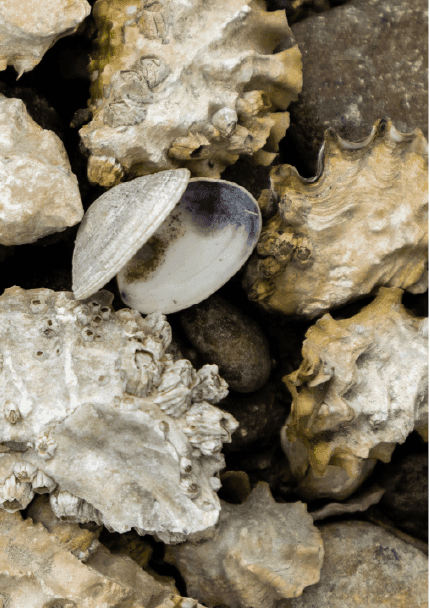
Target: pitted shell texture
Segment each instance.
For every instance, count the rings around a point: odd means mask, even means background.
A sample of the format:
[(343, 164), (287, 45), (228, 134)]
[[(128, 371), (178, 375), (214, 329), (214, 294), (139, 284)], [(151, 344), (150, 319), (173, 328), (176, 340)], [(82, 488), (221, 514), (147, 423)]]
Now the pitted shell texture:
[(9, 511), (25, 509), (35, 493), (50, 493), (52, 508), (59, 517), (78, 522), (94, 521), (112, 531), (124, 532), (135, 527), (140, 534), (150, 533), (169, 543), (209, 533), (217, 522), (220, 506), (214, 488), (219, 489), (218, 473), (225, 463), (220, 451), (238, 425), (232, 416), (213, 406), (228, 393), (227, 385), (218, 375), (218, 366), (205, 366), (196, 372), (188, 360), (173, 361), (165, 352), (171, 341), (171, 328), (162, 314), (154, 313), (143, 319), (137, 311), (129, 309), (114, 312), (111, 307), (112, 295), (105, 290), (84, 301), (76, 301), (70, 292), (55, 292), (47, 289), (27, 290), (13, 286), (0, 297), (0, 340), (3, 365), (0, 375), (0, 405), (15, 403), (20, 413), (20, 418), (6, 415), (0, 419), (0, 507)]
[(225, 167), (235, 162), (242, 153), (269, 164), (276, 155), (278, 144), (289, 124), (288, 104), (297, 98), (302, 86), (301, 56), (297, 46), (273, 54), (276, 47), (292, 36), (283, 11), (268, 12), (262, 0), (190, 0), (183, 2), (168, 0), (98, 0), (93, 9), (99, 33), (90, 68), (92, 81), (91, 102), (93, 120), (80, 131), (83, 143), (90, 152), (88, 171), (90, 181), (108, 186), (118, 182), (125, 173), (134, 177), (185, 165), (195, 176), (218, 177)]

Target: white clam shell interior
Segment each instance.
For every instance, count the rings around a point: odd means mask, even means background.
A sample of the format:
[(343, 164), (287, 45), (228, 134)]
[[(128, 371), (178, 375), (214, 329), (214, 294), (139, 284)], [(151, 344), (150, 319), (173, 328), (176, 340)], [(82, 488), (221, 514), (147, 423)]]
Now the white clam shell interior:
[(118, 273), (117, 280), (122, 300), (128, 306), (146, 314), (159, 310), (166, 314), (187, 308), (207, 298), (229, 280), (243, 265), (249, 257), (257, 243), (261, 229), (261, 214), (257, 203), (250, 193), (240, 186), (223, 180), (207, 178), (195, 178), (190, 180), (180, 201), (154, 234)]
[(190, 173), (188, 169), (176, 169), (142, 177), (116, 186), (97, 199), (87, 211), (78, 231), (73, 256), (73, 291), (76, 299), (85, 299), (100, 289), (113, 278), (147, 240), (151, 237), (179, 200), (189, 181)]

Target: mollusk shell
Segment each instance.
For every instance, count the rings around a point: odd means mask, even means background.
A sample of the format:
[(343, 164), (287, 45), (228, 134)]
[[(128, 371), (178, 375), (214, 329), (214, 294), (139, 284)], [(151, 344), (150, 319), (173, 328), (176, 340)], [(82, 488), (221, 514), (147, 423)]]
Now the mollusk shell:
[(318, 175), (312, 179), (302, 179), (294, 167), (286, 165), (275, 167), (271, 174), (271, 197), (277, 201), (278, 211), (263, 229), (255, 254), (248, 263), (243, 283), (250, 299), (257, 301), (267, 310), (313, 318), (335, 307), (374, 292), (381, 285), (406, 289), (414, 293), (422, 293), (427, 289), (428, 227), (428, 158), (427, 143), (420, 129), (408, 134), (398, 132), (390, 122), (379, 120), (366, 140), (354, 143), (343, 140), (331, 129), (326, 132), (324, 145), (320, 153)]
[(117, 277), (120, 293), (124, 303), (144, 314), (159, 310), (167, 314), (187, 308), (204, 300), (226, 283), (245, 263), (257, 243), (261, 228), (261, 214), (256, 200), (241, 186), (222, 180), (207, 178), (193, 178), (189, 182), (181, 200), (152, 237), (121, 270)]
[(225, 167), (237, 161), (241, 154), (253, 155), (256, 160), (270, 163), (276, 155), (278, 144), (289, 124), (288, 105), (297, 98), (302, 86), (301, 55), (297, 45), (274, 54), (274, 50), (292, 35), (283, 11), (267, 12), (263, 1), (255, 0), (188, 0), (184, 2), (157, 0), (152, 2), (131, 0), (97, 0), (93, 12), (99, 31), (98, 42), (89, 67), (92, 81), (90, 108), (94, 119), (80, 130), (82, 141), (90, 153), (88, 172), (90, 181), (108, 186), (118, 182), (125, 173), (132, 177), (183, 166), (189, 168), (194, 176), (219, 177)]
[(146, 176), (117, 186), (104, 194), (92, 204), (86, 213), (78, 231), (73, 258), (73, 291), (77, 299), (83, 299), (98, 291), (102, 287), (121, 269), (143, 244), (152, 235), (175, 206), (187, 186), (190, 173), (187, 169), (179, 169)]

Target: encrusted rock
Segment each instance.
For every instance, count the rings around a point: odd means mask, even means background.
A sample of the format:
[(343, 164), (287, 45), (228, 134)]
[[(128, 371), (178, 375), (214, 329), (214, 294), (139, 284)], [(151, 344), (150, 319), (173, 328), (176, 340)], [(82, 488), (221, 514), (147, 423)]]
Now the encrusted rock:
[(377, 297), (358, 314), (348, 319), (335, 321), (329, 314), (324, 315), (307, 333), (302, 352), (303, 361), (299, 369), (284, 378), (293, 396), (291, 415), (287, 423), (287, 436), (290, 441), (300, 441), (306, 448), (310, 463), (316, 474), (324, 475), (328, 464), (340, 465), (353, 479), (359, 475), (365, 459), (376, 458), (388, 463), (396, 443), (403, 443), (415, 427), (425, 424), (428, 414), (427, 341), (429, 320), (416, 317), (401, 305), (402, 289), (381, 287)]
[(18, 99), (9, 99), (0, 94), (0, 245), (17, 245), (33, 242), (40, 238), (58, 231), (62, 231), (80, 221), (84, 215), (76, 177), (72, 172), (63, 144), (55, 134), (38, 126), (29, 116), (24, 103)]
[[(418, 126), (428, 138), (428, 97), (426, 84), (428, 77), (428, 37), (427, 33), (428, 5), (425, 0), (365, 0), (352, 0), (319, 16), (314, 16), (294, 25), (291, 29), (303, 56), (303, 91), (298, 101), (290, 106), (291, 124), (287, 136), (297, 158), (306, 165), (309, 175), (315, 174), (319, 149), (323, 141), (325, 128), (332, 126), (346, 139), (353, 141), (366, 137), (374, 122), (380, 118), (390, 118), (400, 131), (407, 132)], [(302, 0), (285, 1), (290, 4), (303, 4)], [(319, 0), (305, 0), (308, 5)]]
[(0, 598), (8, 608), (45, 608), (101, 608), (174, 608), (202, 608), (198, 602), (172, 593), (138, 566), (131, 558), (119, 555), (113, 555), (97, 541), (94, 535), (87, 530), (81, 530), (77, 524), (63, 524), (45, 509), (32, 509), (31, 515), (40, 523), (34, 524), (31, 518), (23, 521), (19, 513), (9, 514), (0, 510), (1, 553), (0, 558)]
[(27, 290), (15, 287), (5, 291), (0, 300), (0, 334), (2, 370), (0, 374), (0, 405), (3, 409), (3, 420), (0, 424), (3, 452), (0, 456), (1, 507), (12, 512), (25, 508), (36, 491), (50, 493), (52, 507), (56, 515), (69, 521), (96, 522), (113, 531), (125, 532), (134, 527), (141, 534), (155, 534), (166, 542), (175, 542), (208, 533), (216, 524), (220, 507), (214, 488), (219, 489), (218, 471), (224, 467), (224, 459), (220, 452), (223, 442), (229, 441), (238, 424), (231, 415), (212, 406), (227, 394), (227, 384), (217, 375), (217, 366), (205, 366), (196, 372), (188, 360), (173, 361), (165, 352), (171, 340), (171, 330), (163, 315), (154, 313), (143, 319), (137, 311), (125, 309), (115, 313), (111, 308), (112, 295), (104, 290), (86, 300), (76, 301), (70, 292), (55, 292), (45, 289)]
[(291, 608), (371, 608), (424, 608), (428, 601), (428, 558), (419, 550), (394, 536), (380, 527), (364, 522), (340, 522), (322, 525), (319, 529), (324, 543), (325, 554), (319, 582), (305, 589), (301, 597), (290, 600)]
[(79, 25), (89, 14), (91, 10), (90, 4), (85, 0), (45, 0), (41, 2), (35, 2), (31, 0), (24, 0), (17, 5), (16, 0), (3, 0), (0, 5), (0, 71), (6, 69), (8, 65), (13, 65), (17, 72), (19, 77), (25, 72), (34, 68), (41, 60), (46, 51), (60, 38), (76, 31)]
[(298, 597), (306, 586), (315, 584), (319, 579), (319, 574), (323, 561), (324, 550), (320, 535), (303, 503), (279, 504), (275, 502), (266, 483), (260, 482), (243, 504), (237, 505), (223, 503), (219, 526), (213, 539), (196, 544), (187, 542), (168, 549), (169, 559), (175, 562), (186, 582), (188, 592), (212, 608), (221, 604), (234, 608), (276, 608), (284, 598)]
[(215, 0), (209, 4), (200, 0), (191, 0), (185, 3), (141, 0), (98, 0), (94, 7), (94, 15), (99, 29), (97, 44), (90, 67), (93, 83), (91, 91), (92, 122), (80, 130), (83, 143), (90, 152), (88, 171), (90, 181), (109, 186), (123, 178), (121, 171), (134, 177), (177, 167), (188, 167), (195, 176), (219, 177), (222, 170), (237, 160), (241, 154), (250, 155), (268, 165), (276, 155), (278, 144), (289, 124), (288, 105), (297, 98), (301, 88), (301, 67), (300, 54), (296, 45), (273, 55), (274, 50), (284, 38), (291, 36), (285, 15), (282, 11), (268, 13), (263, 2), (251, 0)]
[(271, 176), (271, 193), (278, 205), (278, 211), (263, 229), (256, 250), (248, 263), (244, 281), (250, 299), (257, 301), (267, 310), (313, 318), (333, 308), (374, 292), (381, 285), (406, 289), (414, 293), (424, 292), (428, 285), (427, 263), (428, 255), (428, 156), (427, 143), (420, 129), (408, 134), (399, 133), (391, 123), (382, 120), (377, 122), (367, 139), (357, 143), (342, 140), (332, 129), (326, 132), (317, 176), (310, 180), (302, 178), (294, 167), (282, 165), (273, 169)]
[(256, 391), (265, 384), (269, 377), (271, 369), (271, 359), (268, 342), (260, 328), (255, 321), (245, 315), (236, 307), (218, 295), (213, 295), (202, 302), (180, 313), (180, 321), (187, 337), (205, 361), (219, 366), (221, 375), (225, 378), (232, 390), (246, 393)]

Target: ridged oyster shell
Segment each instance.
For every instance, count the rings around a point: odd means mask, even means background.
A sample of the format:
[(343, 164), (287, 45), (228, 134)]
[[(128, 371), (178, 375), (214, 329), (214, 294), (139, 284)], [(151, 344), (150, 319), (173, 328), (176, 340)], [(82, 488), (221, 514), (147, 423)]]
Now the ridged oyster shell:
[(327, 313), (308, 330), (302, 351), (303, 361), (299, 369), (284, 378), (293, 397), (292, 408), (286, 431), (289, 441), (299, 441), (306, 447), (311, 466), (317, 475), (323, 475), (330, 464), (342, 466), (351, 478), (356, 478), (361, 474), (364, 459), (380, 459), (388, 463), (395, 445), (403, 442), (415, 428), (426, 424), (428, 413), (427, 343), (428, 333), (428, 320), (416, 317), (404, 308), (401, 302), (403, 291), (397, 288), (381, 288), (373, 302), (349, 319), (335, 320)]
[(256, 200), (242, 186), (222, 180), (207, 178), (192, 178), (178, 204), (153, 235), (118, 273), (117, 280), (122, 300), (127, 305), (145, 314), (159, 310), (167, 314), (187, 308), (204, 300), (226, 283), (243, 265), (251, 254), (258, 240), (261, 228), (261, 214)]
[(218, 177), (225, 167), (235, 162), (241, 154), (254, 155), (259, 162), (271, 163), (289, 123), (288, 105), (297, 98), (302, 86), (301, 55), (296, 45), (273, 55), (275, 48), (287, 37), (292, 37), (283, 11), (267, 12), (263, 0), (225, 0), (175, 2), (168, 0), (97, 0), (93, 11), (99, 33), (90, 68), (92, 81), (90, 108), (94, 119), (80, 131), (83, 143), (90, 152), (88, 171), (90, 181), (109, 186), (119, 183), (125, 172), (133, 177), (183, 166), (188, 167), (195, 176)]
[(176, 205), (187, 185), (191, 173), (186, 169), (177, 169), (139, 178), (125, 184), (121, 184), (105, 193), (92, 204), (86, 213), (78, 231), (73, 256), (73, 291), (76, 299), (83, 299), (98, 291), (119, 271), (152, 235)]
[(302, 179), (295, 168), (287, 165), (275, 167), (272, 172), (269, 196), (278, 207), (278, 211), (263, 230), (256, 250), (247, 267), (243, 283), (249, 298), (258, 302), (267, 310), (312, 318), (355, 299), (374, 292), (378, 286), (399, 287), (418, 294), (427, 289), (428, 193), (427, 143), (420, 129), (408, 134), (398, 132), (391, 123), (382, 120), (377, 122), (368, 138), (361, 142), (353, 143), (343, 140), (330, 129), (326, 132), (324, 145), (320, 152), (319, 174), (313, 179)]
[(212, 539), (195, 544), (190, 542), (168, 548), (168, 556), (179, 568), (186, 581), (188, 592), (210, 607), (227, 605), (231, 608), (274, 608), (283, 605), (284, 598), (298, 597), (305, 587), (318, 582), (323, 561), (324, 549), (320, 534), (303, 503), (283, 504), (275, 503), (267, 483), (259, 482), (245, 502), (239, 505), (223, 503), (219, 525)]
[(165, 352), (171, 340), (171, 330), (163, 315), (155, 313), (143, 319), (137, 311), (126, 309), (114, 313), (110, 306), (113, 296), (104, 290), (85, 301), (76, 301), (70, 292), (54, 292), (47, 289), (25, 290), (13, 286), (0, 297), (0, 407), (3, 412), (0, 422), (0, 507), (13, 511), (25, 508), (35, 492), (50, 493), (52, 507), (57, 516), (76, 522), (95, 521), (121, 533), (135, 527), (141, 534), (155, 534), (166, 542), (176, 542), (203, 534), (216, 524), (220, 507), (213, 487), (219, 488), (218, 471), (225, 465), (220, 449), (238, 425), (232, 416), (212, 406), (227, 394), (227, 385), (218, 375), (217, 366), (206, 366), (196, 372), (188, 360), (173, 361)]

